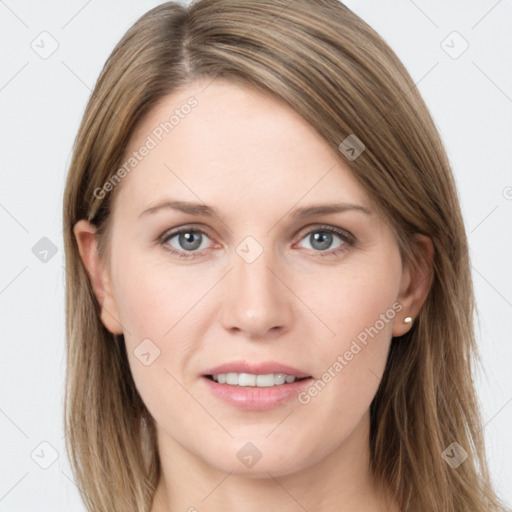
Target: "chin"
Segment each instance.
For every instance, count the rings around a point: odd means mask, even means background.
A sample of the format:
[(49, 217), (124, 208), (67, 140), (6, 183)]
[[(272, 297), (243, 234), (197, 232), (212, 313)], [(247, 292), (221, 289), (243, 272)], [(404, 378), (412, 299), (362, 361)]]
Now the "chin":
[(243, 441), (235, 440), (227, 446), (220, 446), (205, 462), (211, 466), (225, 473), (254, 478), (264, 478), (284, 476), (293, 474), (315, 464), (324, 457), (328, 455), (325, 445), (321, 450), (321, 440), (318, 440), (318, 446), (311, 445), (311, 439), (309, 447), (302, 443), (292, 443), (281, 440), (274, 442), (264, 438), (267, 432), (259, 438), (253, 437), (254, 441)]

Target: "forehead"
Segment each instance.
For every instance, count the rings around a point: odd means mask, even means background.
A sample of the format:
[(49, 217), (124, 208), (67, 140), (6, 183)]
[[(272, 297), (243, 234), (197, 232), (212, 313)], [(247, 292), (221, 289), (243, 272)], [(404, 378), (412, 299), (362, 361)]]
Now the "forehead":
[(124, 207), (139, 210), (169, 194), (184, 200), (200, 201), (221, 206), (240, 208), (244, 205), (255, 208), (259, 205), (268, 208), (273, 206), (290, 207), (301, 199), (366, 201), (367, 197), (338, 152), (327, 144), (313, 128), (282, 100), (252, 87), (217, 79), (212, 82), (198, 81), (165, 97), (140, 123), (131, 139), (123, 161), (135, 164), (123, 180), (119, 191)]

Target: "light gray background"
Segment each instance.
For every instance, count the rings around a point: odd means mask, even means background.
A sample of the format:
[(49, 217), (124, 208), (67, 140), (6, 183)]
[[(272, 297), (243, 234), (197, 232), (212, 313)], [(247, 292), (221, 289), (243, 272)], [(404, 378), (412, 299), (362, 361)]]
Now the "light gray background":
[[(0, 108), (1, 152), (0, 222), (2, 237), (2, 263), (0, 269), (0, 304), (2, 309), (0, 367), (2, 382), (0, 390), (0, 511), (83, 511), (65, 454), (62, 415), (64, 365), (64, 281), (61, 212), (63, 188), (74, 136), (95, 80), (115, 43), (137, 18), (160, 1), (55, 1), (47, 2), (0, 0)], [(486, 373), (477, 376), (491, 467), (499, 493), (511, 504), (512, 500), (512, 396), (510, 319), (512, 315), (511, 231), (512, 209), (512, 1), (473, 1), (351, 0), (346, 3), (382, 35), (406, 65), (428, 105), (446, 145), (457, 182), (470, 243), (474, 281), (480, 316), (479, 344)], [(45, 236), (56, 246), (56, 254), (43, 263), (31, 250)], [(49, 51), (57, 43), (57, 51), (43, 60), (36, 51)], [(457, 58), (453, 58), (464, 46), (464, 39), (470, 47)], [(50, 464), (55, 456), (59, 457), (46, 470), (39, 466)]]

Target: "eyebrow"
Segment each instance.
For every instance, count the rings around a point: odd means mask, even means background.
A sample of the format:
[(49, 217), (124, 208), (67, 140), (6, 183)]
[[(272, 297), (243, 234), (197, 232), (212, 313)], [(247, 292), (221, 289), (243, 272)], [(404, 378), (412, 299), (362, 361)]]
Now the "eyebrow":
[[(215, 208), (205, 204), (174, 200), (167, 199), (159, 203), (144, 210), (138, 217), (150, 214), (153, 214), (161, 210), (170, 209), (197, 216), (214, 217), (220, 218), (220, 214)], [(342, 202), (343, 203), (320, 204), (297, 208), (291, 215), (291, 219), (301, 219), (307, 217), (317, 216), (345, 212), (350, 210), (363, 213), (371, 216), (373, 212), (370, 208), (361, 205)]]

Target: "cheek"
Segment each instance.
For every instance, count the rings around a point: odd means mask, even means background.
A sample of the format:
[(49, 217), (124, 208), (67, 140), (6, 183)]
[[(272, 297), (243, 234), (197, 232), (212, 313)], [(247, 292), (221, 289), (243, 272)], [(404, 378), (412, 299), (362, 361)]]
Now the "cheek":
[(164, 258), (141, 252), (138, 255), (135, 251), (129, 255), (122, 255), (118, 262), (114, 276), (114, 280), (116, 284), (115, 295), (123, 327), (133, 343), (137, 342), (138, 338), (150, 338), (161, 342), (170, 337), (176, 327), (182, 328), (186, 323), (181, 322), (200, 300), (203, 295), (207, 292), (209, 287), (207, 278), (203, 279), (192, 267), (180, 266), (170, 263)]
[(378, 388), (385, 367), (392, 334), (393, 323), (402, 307), (397, 300), (401, 275), (401, 262), (398, 253), (389, 253), (386, 258), (340, 270), (335, 279), (321, 279), (317, 284), (323, 284), (324, 294), (318, 293), (310, 298), (316, 306), (318, 315), (333, 332), (316, 339), (315, 351), (321, 355), (321, 369), (316, 381), (299, 397), (299, 402), (320, 422), (332, 423), (332, 418), (337, 418), (336, 435), (348, 435), (368, 409)]
[(191, 285), (191, 281), (184, 279), (183, 270), (175, 269), (173, 273), (169, 267), (150, 259), (142, 253), (137, 254), (135, 251), (129, 254), (118, 252), (113, 276), (117, 308), (121, 319), (129, 362), (136, 385), (144, 399), (150, 399), (154, 391), (171, 379), (166, 370), (174, 374), (176, 366), (185, 362), (194, 348), (194, 344), (190, 342), (192, 336), (187, 333), (188, 313), (204, 292), (201, 285)]
[(399, 254), (394, 252), (361, 258), (328, 272), (323, 269), (314, 274), (308, 276), (307, 280), (297, 281), (295, 288), (311, 311), (315, 313), (319, 336), (315, 336), (318, 352), (332, 356), (332, 350), (348, 349), (351, 341), (357, 338), (364, 343), (365, 338), (389, 338), (392, 331), (392, 321), (402, 306), (397, 302), (402, 272)]

